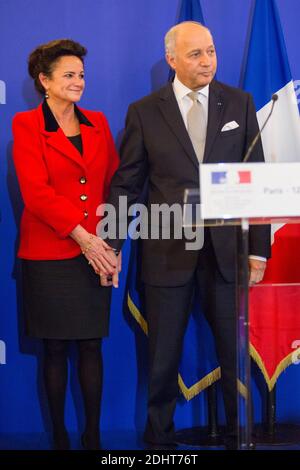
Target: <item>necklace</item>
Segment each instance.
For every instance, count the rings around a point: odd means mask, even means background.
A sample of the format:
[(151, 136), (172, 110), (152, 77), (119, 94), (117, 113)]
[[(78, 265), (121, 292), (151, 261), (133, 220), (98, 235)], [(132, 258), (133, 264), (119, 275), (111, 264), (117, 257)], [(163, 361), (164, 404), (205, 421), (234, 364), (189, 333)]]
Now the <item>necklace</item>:
[(79, 123), (77, 118), (75, 114), (75, 112), (73, 112), (73, 115), (72, 122), (70, 122), (64, 123), (56, 114), (53, 110), (51, 110), (53, 115), (59, 126), (64, 132), (64, 133), (68, 135), (69, 133), (73, 134), (74, 133), (78, 133), (80, 130)]

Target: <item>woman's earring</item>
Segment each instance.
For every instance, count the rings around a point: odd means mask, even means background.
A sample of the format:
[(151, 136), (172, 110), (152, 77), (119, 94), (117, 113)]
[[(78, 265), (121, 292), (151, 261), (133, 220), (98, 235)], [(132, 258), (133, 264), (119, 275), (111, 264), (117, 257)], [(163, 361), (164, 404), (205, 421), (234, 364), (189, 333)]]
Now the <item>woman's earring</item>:
[(48, 91), (45, 91), (45, 99), (48, 99), (49, 97)]

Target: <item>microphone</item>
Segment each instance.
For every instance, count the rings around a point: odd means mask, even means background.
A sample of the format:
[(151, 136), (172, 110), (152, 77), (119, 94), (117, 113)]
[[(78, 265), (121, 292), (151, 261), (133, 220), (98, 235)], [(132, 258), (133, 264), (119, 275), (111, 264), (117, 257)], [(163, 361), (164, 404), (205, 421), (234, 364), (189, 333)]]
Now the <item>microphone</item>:
[(274, 107), (275, 103), (278, 99), (279, 98), (277, 94), (273, 94), (271, 98), (272, 102), (272, 104), (270, 112), (267, 117), (262, 127), (257, 134), (250, 145), (242, 162), (243, 163), (247, 162), (252, 153), (253, 150), (265, 127), (269, 120), (273, 112)]

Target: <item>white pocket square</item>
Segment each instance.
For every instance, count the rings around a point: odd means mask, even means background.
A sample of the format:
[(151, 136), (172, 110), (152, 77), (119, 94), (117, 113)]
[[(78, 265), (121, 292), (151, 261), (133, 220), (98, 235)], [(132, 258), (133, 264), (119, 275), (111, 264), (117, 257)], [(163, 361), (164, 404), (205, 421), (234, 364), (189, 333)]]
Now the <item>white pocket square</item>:
[(222, 127), (221, 132), (224, 132), (229, 131), (235, 129), (239, 127), (239, 125), (236, 121), (232, 121), (227, 123)]

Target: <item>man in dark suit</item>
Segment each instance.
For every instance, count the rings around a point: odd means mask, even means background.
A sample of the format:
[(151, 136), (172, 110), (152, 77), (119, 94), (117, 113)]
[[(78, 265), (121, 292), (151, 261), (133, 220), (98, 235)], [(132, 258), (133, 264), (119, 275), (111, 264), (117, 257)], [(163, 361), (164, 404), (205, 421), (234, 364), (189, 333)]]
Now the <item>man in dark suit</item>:
[[(133, 204), (138, 200), (145, 182), (148, 178), (148, 210), (155, 204), (182, 204), (185, 188), (199, 188), (199, 162), (241, 162), (258, 129), (254, 105), (249, 94), (213, 80), (217, 63), (213, 39), (208, 29), (196, 22), (184, 22), (172, 28), (166, 35), (166, 60), (175, 72), (175, 79), (160, 90), (130, 105), (127, 116), (125, 132), (121, 148), (121, 164), (112, 181), (109, 203), (118, 208), (119, 196), (128, 196), (128, 204)], [(204, 244), (202, 250), (186, 250), (185, 239), (145, 239), (142, 245), (142, 280), (145, 285), (145, 295), (149, 335), (150, 378), (149, 383), (148, 416), (144, 439), (153, 444), (166, 445), (174, 443), (174, 428), (173, 419), (178, 393), (178, 371), (183, 341), (194, 291), (200, 294), (202, 305), (213, 331), (222, 372), (222, 385), (228, 426), (232, 430), (236, 425), (236, 379), (235, 326), (236, 228), (228, 227), (205, 229)], [(270, 251), (269, 228), (255, 226), (250, 229), (249, 265), (250, 271), (250, 285), (262, 280), (267, 257)], [(250, 161), (264, 161), (263, 151), (260, 141), (251, 155)], [(122, 240), (109, 240), (109, 244), (116, 249), (121, 248)]]

